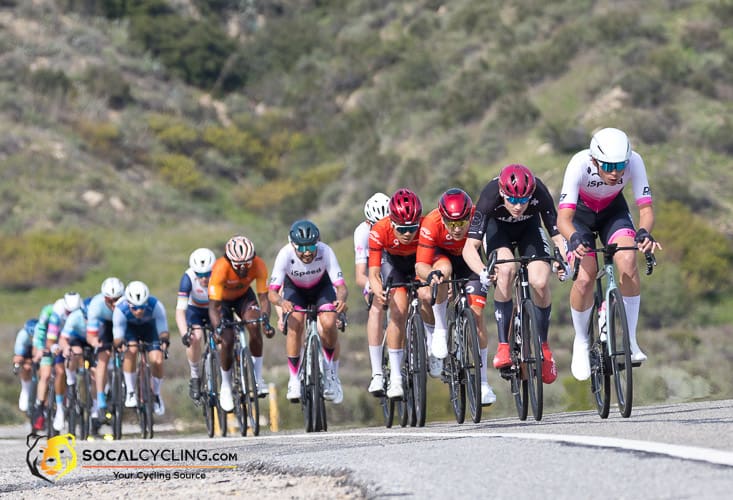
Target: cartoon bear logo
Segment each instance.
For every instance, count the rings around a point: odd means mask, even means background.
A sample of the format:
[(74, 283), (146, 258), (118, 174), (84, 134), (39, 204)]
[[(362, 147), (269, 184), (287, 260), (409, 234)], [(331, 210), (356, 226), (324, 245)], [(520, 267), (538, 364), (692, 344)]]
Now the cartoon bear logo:
[(39, 447), (39, 441), (48, 436), (31, 434), (27, 436), (27, 443), (28, 449), (26, 457), (26, 461), (32, 474), (48, 482), (53, 482), (58, 480), (76, 468), (77, 462), (77, 456), (74, 448), (75, 442), (75, 437), (71, 434), (58, 435), (47, 440), (45, 447)]

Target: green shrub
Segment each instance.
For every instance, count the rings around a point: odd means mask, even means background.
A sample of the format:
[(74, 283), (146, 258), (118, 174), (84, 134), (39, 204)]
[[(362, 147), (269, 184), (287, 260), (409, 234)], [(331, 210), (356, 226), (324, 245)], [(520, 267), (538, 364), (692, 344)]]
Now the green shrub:
[(157, 154), (152, 157), (152, 162), (158, 173), (170, 184), (178, 189), (188, 193), (203, 196), (209, 195), (209, 189), (202, 174), (197, 170), (196, 163), (189, 157), (179, 154), (173, 154), (165, 153), (163, 154)]
[(555, 122), (547, 121), (541, 128), (540, 132), (543, 138), (552, 145), (554, 150), (559, 153), (572, 154), (587, 147), (587, 142), (588, 132), (581, 126), (577, 123), (571, 120), (559, 120)]
[(703, 21), (690, 21), (685, 24), (683, 32), (681, 36), (681, 41), (685, 47), (691, 48), (700, 53), (718, 49), (724, 44), (720, 37), (720, 33), (721, 29), (718, 22), (713, 20), (705, 20)]
[(119, 128), (116, 124), (109, 122), (97, 122), (80, 119), (76, 124), (76, 128), (78, 132), (84, 140), (89, 150), (104, 156), (109, 156), (114, 154), (121, 136)]
[(157, 131), (157, 138), (171, 150), (176, 152), (191, 154), (198, 141), (198, 131), (193, 127), (185, 123), (178, 122), (171, 124), (167, 127)]
[(46, 68), (42, 68), (29, 73), (29, 80), (28, 84), (33, 91), (42, 96), (51, 96), (56, 95), (64, 97), (73, 93), (75, 89), (73, 83), (63, 70), (57, 70)]
[(525, 93), (516, 93), (504, 96), (497, 101), (497, 115), (496, 124), (505, 130), (521, 130), (530, 126), (540, 118), (541, 114), (540, 110), (534, 105)]
[(429, 53), (425, 51), (421, 50), (411, 54), (406, 54), (398, 68), (397, 83), (401, 90), (407, 92), (412, 92), (424, 89), (436, 84), (440, 80), (440, 75), (438, 67)]
[(660, 76), (658, 72), (648, 68), (636, 68), (626, 73), (619, 83), (623, 90), (630, 94), (633, 105), (643, 107), (655, 107), (660, 105), (667, 101), (671, 93), (668, 82)]
[(120, 110), (133, 101), (130, 84), (126, 80), (123, 74), (116, 68), (108, 66), (91, 66), (86, 72), (84, 76), (84, 83), (91, 93), (97, 97), (106, 99), (110, 108)]
[(98, 247), (85, 232), (76, 229), (60, 232), (31, 233), (19, 236), (6, 236), (0, 239), (0, 259), (4, 264), (0, 269), (0, 287), (9, 290), (27, 290), (38, 287), (57, 286), (77, 280), (83, 276), (87, 268), (98, 262), (101, 258)]

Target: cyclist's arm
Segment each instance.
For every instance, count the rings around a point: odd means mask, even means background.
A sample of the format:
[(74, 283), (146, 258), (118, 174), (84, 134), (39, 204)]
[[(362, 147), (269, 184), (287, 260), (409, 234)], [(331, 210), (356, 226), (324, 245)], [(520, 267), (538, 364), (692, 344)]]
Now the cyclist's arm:
[(165, 307), (161, 301), (158, 299), (153, 312), (154, 317), (156, 330), (158, 333), (158, 339), (162, 342), (170, 343), (170, 338), (167, 317)]
[(348, 289), (345, 283), (342, 282), (341, 284), (335, 286), (336, 296), (336, 301), (334, 304), (338, 313), (347, 311), (347, 307)]
[(374, 295), (374, 300), (376, 300), (378, 305), (384, 305), (385, 301), (383, 296), (384, 292), (381, 275), (381, 265), (376, 267), (369, 267), (368, 270), (369, 275), (368, 275), (370, 287)]
[(482, 241), (474, 238), (467, 238), (462, 251), (462, 257), (470, 269), (475, 273), (480, 275), (485, 267), (480, 255), (480, 249), (482, 245)]
[(209, 316), (211, 323), (213, 329), (217, 329), (220, 325), (222, 320), (222, 302), (219, 300), (209, 298)]
[(190, 277), (185, 272), (180, 281), (178, 290), (175, 317), (177, 327), (181, 336), (184, 336), (188, 330), (188, 325), (186, 319), (186, 312), (188, 307), (189, 297), (193, 287)]
[(258, 299), (262, 313), (269, 317), (271, 314), (271, 304), (269, 300), (269, 290), (263, 293), (258, 293)]
[(355, 280), (356, 284), (360, 289), (365, 291), (368, 284), (367, 266), (366, 262), (355, 263)]

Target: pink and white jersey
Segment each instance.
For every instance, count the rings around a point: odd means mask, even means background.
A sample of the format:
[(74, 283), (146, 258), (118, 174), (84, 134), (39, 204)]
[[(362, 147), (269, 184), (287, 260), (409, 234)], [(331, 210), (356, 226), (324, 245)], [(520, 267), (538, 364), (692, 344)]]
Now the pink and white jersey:
[(368, 260), (368, 252), (369, 234), (372, 226), (366, 221), (364, 221), (355, 228), (354, 235), (354, 242), (355, 264), (366, 264)]
[(637, 206), (648, 204), (652, 203), (652, 199), (644, 163), (640, 155), (632, 150), (629, 162), (617, 184), (612, 186), (604, 183), (598, 173), (598, 169), (591, 160), (590, 150), (586, 149), (575, 154), (568, 164), (565, 174), (559, 201), (559, 209), (568, 208), (575, 209), (579, 200), (590, 209), (597, 213), (607, 207), (611, 202), (623, 189), (626, 184), (631, 183)]
[(343, 285), (345, 281), (338, 261), (331, 247), (322, 242), (318, 242), (316, 255), (313, 261), (307, 264), (301, 261), (296, 254), (293, 246), (289, 243), (279, 250), (273, 267), (269, 284), (269, 288), (278, 291), (282, 286), (287, 276), (297, 288), (309, 289), (317, 285), (325, 274), (329, 276), (333, 286)]

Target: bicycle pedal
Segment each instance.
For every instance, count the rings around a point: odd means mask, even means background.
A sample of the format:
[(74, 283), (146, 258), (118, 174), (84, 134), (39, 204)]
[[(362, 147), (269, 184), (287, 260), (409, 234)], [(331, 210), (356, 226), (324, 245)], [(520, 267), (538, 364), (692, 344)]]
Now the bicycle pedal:
[(632, 367), (634, 367), (636, 368), (641, 366), (642, 364), (642, 362), (640, 361), (636, 362), (632, 362)]

